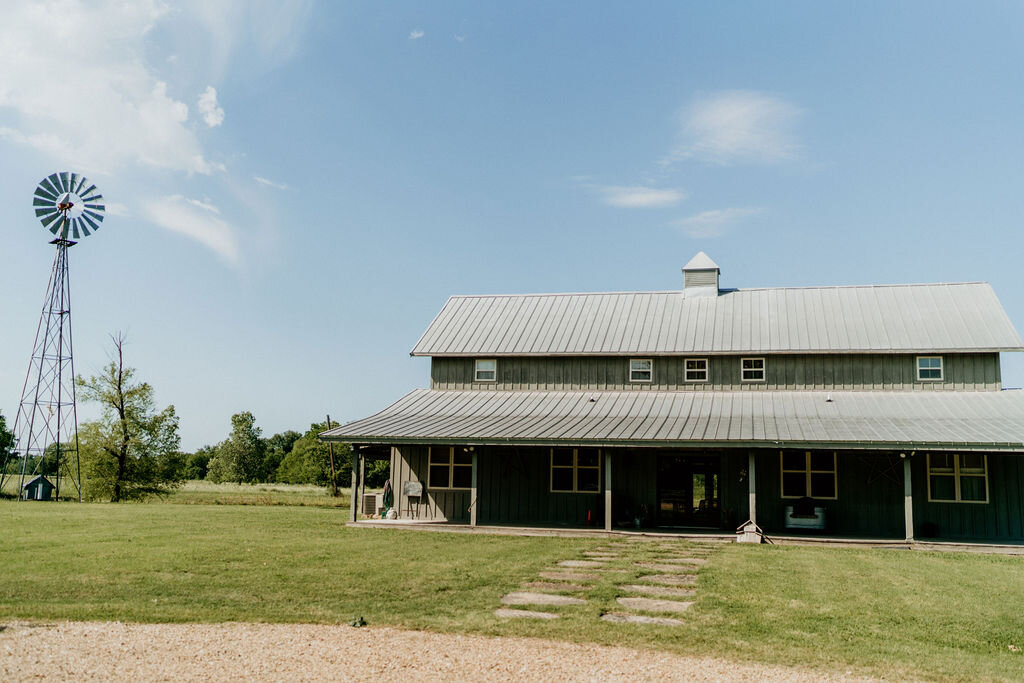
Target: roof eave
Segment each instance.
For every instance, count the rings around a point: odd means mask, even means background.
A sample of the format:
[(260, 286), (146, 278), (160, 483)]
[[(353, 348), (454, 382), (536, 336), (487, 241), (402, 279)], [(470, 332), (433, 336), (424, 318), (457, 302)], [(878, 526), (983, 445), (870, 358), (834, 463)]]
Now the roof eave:
[(844, 349), (809, 349), (787, 350), (757, 349), (731, 350), (683, 350), (661, 351), (642, 350), (626, 351), (552, 352), (494, 352), (490, 351), (456, 352), (411, 351), (409, 356), (418, 357), (441, 357), (464, 358), (497, 357), (626, 357), (639, 355), (661, 357), (688, 355), (717, 356), (728, 356), (746, 354), (797, 355), (816, 355), (917, 354), (990, 353), (1015, 352), (1024, 352), (1024, 345), (1015, 347), (972, 347), (950, 348)]
[(899, 451), (904, 452), (941, 450), (946, 451), (970, 451), (1024, 453), (1024, 443), (918, 442), (850, 441), (762, 440), (710, 440), (666, 441), (615, 439), (570, 439), (566, 440), (550, 439), (536, 439), (452, 437), (407, 437), (348, 434), (329, 435), (321, 433), (320, 440), (353, 444), (424, 445), (505, 446), (526, 446), (553, 447), (570, 445), (600, 447), (663, 448), (712, 448), (735, 449), (749, 448), (867, 450)]

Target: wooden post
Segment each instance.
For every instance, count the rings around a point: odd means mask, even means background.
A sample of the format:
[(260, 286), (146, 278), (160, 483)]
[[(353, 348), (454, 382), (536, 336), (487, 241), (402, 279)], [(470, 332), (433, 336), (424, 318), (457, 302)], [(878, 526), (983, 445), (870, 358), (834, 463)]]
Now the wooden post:
[[(333, 447), (333, 442), (328, 441), (331, 472), (331, 479), (333, 492), (333, 496), (336, 497), (339, 495), (335, 466)], [(327, 428), (329, 431), (332, 427), (332, 425), (329, 414), (327, 414), (326, 421)]]
[(361, 514), (365, 514), (364, 504), (365, 492), (365, 455), (360, 454), (359, 459), (359, 502), (358, 509)]
[(358, 471), (359, 447), (353, 444), (351, 456), (351, 490), (350, 513), (350, 521), (355, 523), (358, 519), (358, 506), (357, 502), (358, 492)]
[(472, 452), (471, 486), (470, 497), (470, 525), (474, 527), (477, 526), (478, 516), (478, 454), (475, 448)]
[(604, 494), (605, 504), (605, 514), (604, 527), (606, 531), (612, 531), (612, 459), (610, 451), (606, 449), (604, 452), (605, 478)]
[(757, 521), (756, 516), (756, 464), (754, 451), (748, 451), (748, 486), (749, 508), (749, 520), (756, 525)]
[(905, 529), (906, 541), (910, 542), (914, 541), (913, 502), (912, 491), (911, 468), (911, 459), (904, 454), (900, 454), (903, 459), (904, 481), (904, 497)]

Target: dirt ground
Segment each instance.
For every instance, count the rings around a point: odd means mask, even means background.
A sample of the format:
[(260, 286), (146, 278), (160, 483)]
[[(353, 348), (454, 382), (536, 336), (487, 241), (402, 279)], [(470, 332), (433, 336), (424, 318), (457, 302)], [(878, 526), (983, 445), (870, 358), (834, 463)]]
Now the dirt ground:
[(718, 659), (689, 657), (630, 649), (524, 638), (497, 638), (430, 633), (379, 627), (355, 628), (345, 625), (229, 624), (134, 624), (91, 622), (66, 622), (53, 624), (10, 623), (0, 626), (0, 679), (115, 680), (151, 681), (234, 680), (340, 680), (358, 676), (366, 680), (471, 680), (475, 681), (536, 680), (812, 681), (865, 679), (782, 667), (732, 663)]

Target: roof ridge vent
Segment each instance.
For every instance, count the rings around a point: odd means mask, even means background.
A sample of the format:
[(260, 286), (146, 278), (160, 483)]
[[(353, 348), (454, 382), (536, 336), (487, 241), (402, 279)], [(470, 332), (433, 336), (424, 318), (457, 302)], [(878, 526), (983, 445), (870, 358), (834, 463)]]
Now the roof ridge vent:
[(683, 286), (684, 296), (718, 296), (719, 290), (720, 268), (705, 252), (701, 251), (682, 268), (683, 276)]

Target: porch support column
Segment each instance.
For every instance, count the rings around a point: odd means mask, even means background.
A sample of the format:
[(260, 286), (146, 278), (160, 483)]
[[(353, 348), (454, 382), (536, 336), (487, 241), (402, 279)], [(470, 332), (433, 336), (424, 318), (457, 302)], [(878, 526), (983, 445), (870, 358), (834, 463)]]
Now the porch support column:
[(358, 512), (361, 514), (365, 514), (364, 502), (365, 494), (365, 471), (366, 459), (364, 455), (360, 455), (359, 460), (359, 469)]
[(360, 457), (358, 446), (353, 445), (350, 459), (351, 469), (351, 488), (350, 511), (350, 522), (356, 522), (358, 518), (358, 486), (359, 472), (358, 468)]
[(477, 510), (478, 500), (478, 452), (474, 449), (472, 453), (471, 487), (470, 494), (470, 525), (476, 527), (478, 518)]
[(753, 524), (757, 525), (756, 510), (756, 461), (754, 451), (748, 451), (748, 487), (749, 509), (749, 519)]
[(612, 531), (612, 457), (610, 451), (605, 448), (604, 455), (604, 467), (605, 471), (604, 484), (604, 492), (605, 514), (604, 527), (606, 531)]
[(914, 542), (913, 502), (912, 491), (911, 466), (911, 459), (906, 454), (900, 453), (903, 460), (904, 482), (904, 500), (905, 528), (906, 542)]

